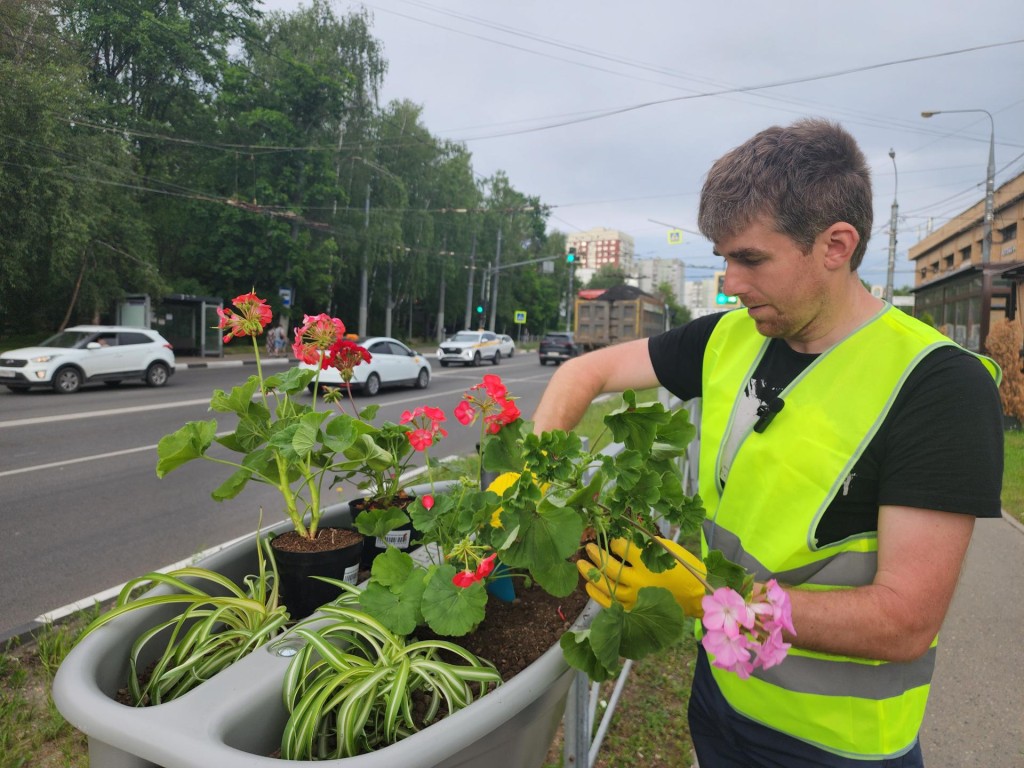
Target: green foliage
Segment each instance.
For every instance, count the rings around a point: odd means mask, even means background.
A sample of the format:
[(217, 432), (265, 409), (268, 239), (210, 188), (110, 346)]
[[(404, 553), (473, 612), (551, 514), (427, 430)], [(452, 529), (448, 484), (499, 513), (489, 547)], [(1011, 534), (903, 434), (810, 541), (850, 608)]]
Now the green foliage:
[[(282, 737), (281, 757), (290, 760), (338, 759), (368, 752), (396, 742), (441, 717), (464, 708), (502, 682), (494, 667), (454, 644), (443, 640), (410, 642), (401, 634), (393, 633), (370, 615), (354, 607), (358, 591), (348, 584), (331, 580), (344, 592), (335, 602), (324, 607), (316, 618), (299, 624), (293, 631), (307, 642), (289, 665), (284, 684), (284, 701), (290, 715)], [(419, 696), (427, 701), (423, 712), (418, 711)]]
[[(675, 564), (673, 558), (657, 539), (659, 522), (679, 528), (683, 535), (696, 535), (705, 516), (699, 498), (685, 495), (679, 463), (696, 431), (684, 410), (670, 411), (658, 402), (639, 403), (634, 392), (625, 392), (621, 406), (605, 415), (603, 422), (619, 449), (598, 454), (587, 449), (576, 434), (557, 430), (534, 435), (531, 424), (518, 420), (483, 438), (482, 468), (500, 474), (491, 491), (481, 492), (462, 482), (424, 507), (424, 498), (416, 499), (408, 511), (430, 561), (422, 564), (391, 548), (374, 562), (368, 587), (361, 598), (362, 607), (395, 632), (409, 632), (421, 618), (438, 634), (460, 636), (473, 630), (485, 616), (487, 596), (482, 578), (474, 577), (473, 568), (489, 553), (495, 553), (503, 566), (534, 581), (554, 596), (566, 595), (578, 587), (578, 573), (572, 561), (585, 531), (591, 531), (603, 547), (613, 538), (628, 537), (637, 544), (648, 567), (659, 572)], [(635, 606), (630, 611), (615, 603), (597, 617), (589, 628), (563, 638), (562, 646), (570, 663), (586, 671), (596, 681), (616, 674), (621, 658), (640, 658), (663, 649), (678, 638), (685, 617), (667, 589), (643, 589)], [(708, 560), (709, 582), (749, 588), (749, 576), (716, 553)], [(380, 535), (379, 517), (374, 530)]]
[[(264, 539), (257, 542), (258, 574), (246, 577), (241, 587), (217, 572), (197, 567), (187, 567), (167, 573), (153, 572), (127, 582), (121, 591), (113, 608), (95, 619), (81, 634), (81, 639), (121, 616), (140, 610), (174, 605), (177, 612), (143, 632), (133, 643), (129, 659), (128, 690), (136, 706), (156, 705), (181, 696), (280, 634), (288, 620), (287, 608), (279, 603), (277, 571), (269, 541)], [(148, 590), (157, 586), (168, 588), (166, 593), (151, 595)], [(146, 662), (150, 654), (157, 656), (151, 670)], [(147, 590), (141, 597), (132, 597), (138, 587)]]
[[(383, 509), (360, 517), (360, 531), (368, 535), (382, 535), (408, 520), (404, 513), (390, 505), (402, 490), (402, 475), (412, 456), (407, 426), (387, 422), (378, 427), (370, 423), (379, 408), (371, 406), (354, 416), (345, 411), (343, 402), (335, 397), (333, 410), (318, 410), (316, 397), (307, 403), (296, 399), (308, 389), (318, 389), (319, 371), (298, 367), (264, 378), (256, 336), (251, 337), (257, 360), (257, 373), (229, 391), (214, 390), (209, 410), (236, 416), (235, 430), (219, 436), (217, 419), (190, 422), (158, 441), (156, 474), (161, 478), (198, 458), (228, 467), (234, 471), (210, 494), (217, 502), (237, 497), (251, 481), (268, 484), (280, 492), (284, 512), (299, 535), (315, 539), (323, 510), (321, 501), (325, 486), (348, 481), (371, 492), (371, 498), (383, 503)], [(224, 450), (236, 454), (236, 458), (223, 458)]]

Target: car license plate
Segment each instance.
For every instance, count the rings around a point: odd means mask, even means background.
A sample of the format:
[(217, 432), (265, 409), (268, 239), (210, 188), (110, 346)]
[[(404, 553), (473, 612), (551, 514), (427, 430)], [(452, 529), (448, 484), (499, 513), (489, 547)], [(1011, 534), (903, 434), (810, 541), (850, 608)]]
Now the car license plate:
[(14, 371), (5, 370), (0, 368), (0, 378), (12, 378), (16, 375)]

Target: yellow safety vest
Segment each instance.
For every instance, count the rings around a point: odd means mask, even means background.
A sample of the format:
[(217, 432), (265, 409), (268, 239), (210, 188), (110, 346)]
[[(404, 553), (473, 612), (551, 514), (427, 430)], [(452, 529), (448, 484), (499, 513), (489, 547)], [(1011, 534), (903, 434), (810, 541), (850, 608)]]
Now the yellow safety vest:
[[(814, 589), (836, 589), (871, 584), (877, 568), (877, 532), (864, 533), (819, 548), (813, 535), (821, 517), (881, 425), (909, 373), (932, 350), (955, 342), (889, 305), (882, 312), (813, 361), (781, 394), (786, 405), (762, 434), (734, 424), (736, 405), (769, 344), (744, 310), (730, 312), (719, 321), (709, 340), (704, 357), (699, 490), (708, 513), (702, 535), (704, 552), (714, 548), (755, 575), (759, 582), (775, 577), (780, 583)], [(711, 667), (716, 680), (729, 705), (748, 718), (839, 755), (863, 759), (879, 759), (901, 755), (912, 748), (922, 722), (935, 660), (937, 636), (928, 652), (917, 660), (901, 663), (838, 656), (793, 648), (780, 666), (755, 672), (746, 681), (730, 672)], [(747, 430), (732, 461), (724, 494), (720, 482), (722, 451), (734, 428)], [(998, 383), (1000, 371), (993, 361), (980, 357)]]

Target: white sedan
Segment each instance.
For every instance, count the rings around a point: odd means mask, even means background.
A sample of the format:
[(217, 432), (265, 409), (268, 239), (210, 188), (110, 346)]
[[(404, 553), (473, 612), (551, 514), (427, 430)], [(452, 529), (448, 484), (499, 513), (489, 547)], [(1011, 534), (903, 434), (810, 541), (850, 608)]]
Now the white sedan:
[[(356, 342), (370, 353), (370, 362), (363, 362), (353, 368), (352, 388), (370, 396), (376, 395), (382, 387), (410, 385), (423, 390), (429, 386), (432, 370), (427, 358), (411, 349), (401, 342), (391, 337), (367, 337)], [(341, 387), (343, 383), (340, 372), (332, 367), (320, 372), (319, 387)], [(313, 369), (317, 367), (302, 362), (302, 368)], [(315, 385), (312, 381), (308, 386), (311, 393), (315, 393)]]

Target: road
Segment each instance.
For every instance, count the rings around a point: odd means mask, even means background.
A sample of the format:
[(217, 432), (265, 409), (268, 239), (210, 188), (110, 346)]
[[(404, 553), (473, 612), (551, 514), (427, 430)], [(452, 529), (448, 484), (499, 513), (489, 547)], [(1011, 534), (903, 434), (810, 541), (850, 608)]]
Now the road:
[[(207, 462), (193, 462), (160, 479), (155, 475), (156, 443), (188, 421), (212, 418), (207, 409), (213, 389), (230, 389), (256, 370), (252, 366), (180, 368), (166, 388), (154, 389), (125, 382), (118, 388), (90, 387), (70, 396), (40, 390), (18, 395), (0, 389), (0, 508), (5, 526), (0, 548), (0, 639), (15, 633), (44, 614), (105, 591), (143, 573), (190, 558), (200, 552), (256, 530), (262, 506), (266, 524), (279, 522), (277, 492), (251, 483), (237, 499), (217, 503), (208, 494), (226, 478), (227, 469)], [(377, 402), (382, 406), (375, 421), (398, 421), (402, 411), (421, 405), (437, 406), (449, 413), (449, 437), (431, 452), (434, 457), (471, 453), (480, 435), (478, 426), (463, 427), (451, 415), (463, 392), (489, 372), (500, 375), (526, 416), (530, 415), (555, 367), (538, 365), (536, 355), (520, 354), (496, 367), (466, 368), (433, 366), (432, 383), (427, 391), (408, 389), (386, 390), (374, 399), (356, 396), (359, 406)], [(221, 418), (219, 430), (233, 426)]]

